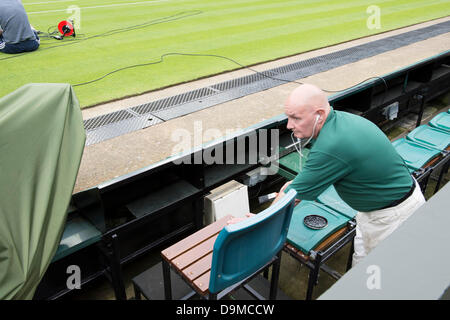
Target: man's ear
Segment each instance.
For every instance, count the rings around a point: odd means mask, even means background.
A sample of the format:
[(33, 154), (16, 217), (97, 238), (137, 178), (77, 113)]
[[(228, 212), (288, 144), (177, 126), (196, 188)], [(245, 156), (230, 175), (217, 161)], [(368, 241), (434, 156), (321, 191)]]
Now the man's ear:
[(323, 121), (325, 117), (325, 110), (321, 109), (318, 109), (317, 112), (317, 122)]

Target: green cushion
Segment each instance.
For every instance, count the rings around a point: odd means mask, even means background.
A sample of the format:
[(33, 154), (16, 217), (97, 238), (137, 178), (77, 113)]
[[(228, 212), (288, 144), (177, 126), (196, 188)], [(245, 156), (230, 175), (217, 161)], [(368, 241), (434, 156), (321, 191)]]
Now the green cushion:
[[(287, 238), (287, 242), (304, 253), (307, 254), (319, 245), (323, 240), (344, 226), (350, 219), (319, 203), (310, 201), (303, 200), (294, 209), (289, 228)], [(329, 224), (325, 228), (318, 230), (311, 229), (304, 224), (303, 219), (309, 215), (319, 215), (326, 218)]]
[(440, 150), (445, 150), (450, 143), (450, 135), (440, 130), (438, 130), (427, 125), (423, 125), (416, 128), (407, 135), (407, 139), (420, 144), (433, 148)]
[(443, 130), (447, 132), (450, 132), (450, 113), (446, 112), (442, 112), (437, 115), (431, 120), (429, 121), (429, 125), (432, 127)]
[(422, 167), (433, 158), (441, 152), (435, 149), (429, 148), (423, 145), (418, 144), (410, 141), (404, 138), (394, 141), (392, 144), (401, 157), (403, 158), (411, 173)]
[(336, 191), (333, 185), (332, 185), (324, 191), (317, 199), (317, 201), (334, 210), (341, 214), (342, 214), (351, 219), (352, 219), (357, 215), (357, 211), (350, 207), (347, 203), (342, 200)]

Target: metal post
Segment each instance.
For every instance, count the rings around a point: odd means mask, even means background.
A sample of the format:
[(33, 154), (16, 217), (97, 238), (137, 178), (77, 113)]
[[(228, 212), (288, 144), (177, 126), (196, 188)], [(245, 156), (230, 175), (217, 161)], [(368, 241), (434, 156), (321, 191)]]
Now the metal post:
[(263, 273), (263, 277), (266, 279), (270, 278), (269, 277), (269, 267), (265, 269), (264, 269)]
[(320, 269), (322, 257), (321, 253), (317, 253), (314, 263), (314, 268), (311, 269), (310, 272), (307, 291), (306, 300), (311, 300), (314, 287), (316, 284), (318, 277)]
[(269, 298), (271, 300), (275, 300), (277, 296), (278, 284), (279, 279), (279, 275), (281, 260), (281, 256), (282, 252), (280, 249), (280, 251), (277, 255), (276, 259), (272, 265), (272, 271), (271, 282)]
[(418, 100), (420, 100), (420, 109), (418, 115), (417, 121), (416, 123), (416, 127), (420, 126), (421, 123), (424, 110), (424, 100), (425, 102), (424, 96), (417, 94), (418, 95), (414, 95), (414, 98)]
[(141, 293), (139, 289), (136, 285), (137, 284), (133, 284), (135, 296), (135, 300), (141, 300)]
[(117, 300), (127, 300), (125, 288), (124, 284), (121, 270), (120, 257), (119, 247), (117, 234), (113, 234), (111, 237), (111, 244), (112, 249), (108, 251), (108, 256), (110, 263), (110, 270), (112, 283), (115, 294)]
[(168, 263), (165, 259), (162, 259), (163, 279), (164, 283), (164, 287), (165, 299), (168, 300), (172, 300), (171, 280), (170, 275), (170, 267)]
[[(439, 175), (433, 195), (434, 194), (435, 194), (439, 189), (443, 176), (448, 172), (450, 161), (450, 159), (449, 159), (442, 168), (439, 174)], [(450, 157), (450, 155), (447, 155), (447, 157)]]
[(351, 246), (349, 256), (348, 258), (346, 271), (350, 270), (352, 266), (352, 262), (354, 250), (354, 238), (352, 238), (351, 242)]
[(209, 293), (209, 300), (217, 300), (217, 293)]

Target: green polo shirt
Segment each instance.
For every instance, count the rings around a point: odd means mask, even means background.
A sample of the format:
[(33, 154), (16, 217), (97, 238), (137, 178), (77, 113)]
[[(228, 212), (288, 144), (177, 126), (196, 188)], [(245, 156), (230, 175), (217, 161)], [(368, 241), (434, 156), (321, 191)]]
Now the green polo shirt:
[(298, 192), (297, 198), (307, 200), (314, 200), (326, 189), (333, 184), (340, 197), (355, 210), (365, 212), (379, 209), (404, 196), (410, 189), (413, 183), (411, 176), (402, 159), (384, 133), (374, 124), (365, 118), (346, 112), (336, 111), (332, 108), (317, 138), (313, 143), (305, 165), (301, 171), (286, 190), (286, 192), (293, 188)]

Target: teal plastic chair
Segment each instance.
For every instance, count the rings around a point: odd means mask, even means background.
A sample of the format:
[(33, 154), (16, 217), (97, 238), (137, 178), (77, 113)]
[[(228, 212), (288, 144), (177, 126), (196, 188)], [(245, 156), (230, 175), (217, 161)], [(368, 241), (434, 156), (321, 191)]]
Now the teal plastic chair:
[(241, 222), (227, 226), (221, 230), (214, 244), (209, 286), (210, 299), (217, 299), (269, 266), (274, 265), (271, 281), (270, 299), (275, 299), (276, 297), (281, 251), (285, 243), (295, 201), (296, 191), (291, 189), (285, 196), (273, 205), (260, 213)]
[(440, 150), (436, 149), (420, 144), (414, 142), (404, 138), (402, 138), (392, 142), (392, 144), (401, 157), (402, 157), (411, 173), (417, 171), (425, 166), (429, 161), (437, 156), (441, 153)]
[(429, 121), (429, 125), (434, 128), (445, 131), (445, 132), (450, 133), (450, 113), (448, 112), (442, 112), (437, 115), (431, 120)]
[(416, 128), (407, 135), (405, 138), (416, 143), (432, 148), (440, 150), (445, 150), (450, 144), (450, 134), (447, 133), (440, 130), (438, 130), (427, 125), (423, 125)]
[(350, 207), (347, 203), (342, 200), (335, 189), (333, 185), (332, 185), (324, 191), (317, 199), (318, 202), (351, 219), (355, 218), (357, 211)]

